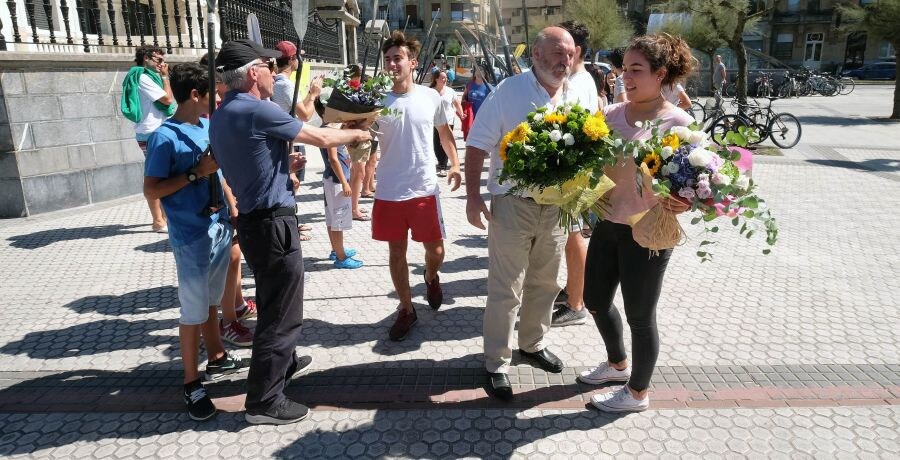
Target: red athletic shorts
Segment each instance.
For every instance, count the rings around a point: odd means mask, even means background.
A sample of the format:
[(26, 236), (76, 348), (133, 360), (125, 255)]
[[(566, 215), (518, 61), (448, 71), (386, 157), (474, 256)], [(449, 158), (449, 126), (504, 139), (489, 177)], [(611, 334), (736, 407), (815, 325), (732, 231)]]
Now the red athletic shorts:
[(439, 201), (437, 196), (426, 196), (403, 201), (390, 201), (375, 199), (372, 215), (372, 239), (383, 241), (391, 241), (406, 240), (411, 229), (412, 240), (419, 242), (430, 242), (445, 239), (444, 225)]

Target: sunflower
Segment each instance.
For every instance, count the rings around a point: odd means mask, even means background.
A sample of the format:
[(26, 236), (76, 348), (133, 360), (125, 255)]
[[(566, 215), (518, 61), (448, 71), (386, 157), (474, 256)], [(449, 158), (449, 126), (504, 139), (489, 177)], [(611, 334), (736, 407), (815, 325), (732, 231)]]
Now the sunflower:
[(544, 117), (544, 121), (550, 124), (563, 124), (568, 120), (566, 115), (555, 112), (548, 114)]
[(651, 176), (655, 176), (659, 170), (662, 164), (662, 161), (658, 153), (652, 152), (645, 156), (642, 162), (647, 168)]
[(509, 133), (511, 136), (511, 142), (524, 142), (527, 138), (527, 137), (531, 132), (530, 128), (527, 122), (523, 122), (518, 125)]
[(586, 119), (582, 129), (585, 135), (587, 135), (592, 141), (597, 141), (609, 135), (610, 131), (607, 125), (602, 117), (591, 116)]
[(680, 145), (680, 141), (678, 136), (675, 133), (664, 136), (661, 142), (663, 146), (670, 146), (673, 150), (677, 150)]
[(514, 131), (510, 131), (501, 139), (499, 147), (499, 156), (502, 161), (506, 161), (507, 155), (508, 144), (512, 142), (511, 138)]

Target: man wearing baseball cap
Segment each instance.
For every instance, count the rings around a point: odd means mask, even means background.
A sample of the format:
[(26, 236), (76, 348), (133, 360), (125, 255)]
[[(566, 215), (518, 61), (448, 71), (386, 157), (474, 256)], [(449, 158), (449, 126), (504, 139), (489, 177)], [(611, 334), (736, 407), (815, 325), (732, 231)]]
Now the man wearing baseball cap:
[(297, 356), (295, 349), (300, 336), (303, 294), (303, 265), (290, 172), (300, 168), (305, 160), (290, 157), (287, 148), (289, 141), (326, 147), (371, 140), (369, 131), (324, 129), (305, 125), (265, 99), (272, 96), (275, 59), (283, 54), (279, 51), (266, 49), (248, 40), (227, 41), (216, 57), (215, 64), (229, 90), (219, 108), (210, 117), (210, 139), (213, 153), (237, 200), (238, 215), (237, 222), (238, 236), (246, 261), (253, 272), (256, 285), (258, 316), (247, 383), (246, 420), (250, 423), (287, 424), (308, 417), (308, 408), (287, 398), (283, 391), (288, 379), (309, 369), (312, 358)]

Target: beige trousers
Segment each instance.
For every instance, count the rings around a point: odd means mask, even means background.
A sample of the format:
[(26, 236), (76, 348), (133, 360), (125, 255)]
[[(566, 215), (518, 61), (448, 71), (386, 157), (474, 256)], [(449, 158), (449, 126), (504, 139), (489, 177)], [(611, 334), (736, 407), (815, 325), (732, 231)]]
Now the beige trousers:
[(559, 207), (537, 204), (533, 200), (507, 195), (493, 195), (491, 201), (491, 217), (488, 240), (489, 252), (488, 292), (484, 320), (484, 351), (486, 369), (490, 372), (508, 372), (512, 356), (512, 340), (517, 316), (521, 306), (521, 316), (518, 329), (518, 347), (528, 352), (536, 352), (544, 349), (543, 338), (550, 328), (553, 303), (560, 289), (557, 280), (566, 233), (559, 225)]

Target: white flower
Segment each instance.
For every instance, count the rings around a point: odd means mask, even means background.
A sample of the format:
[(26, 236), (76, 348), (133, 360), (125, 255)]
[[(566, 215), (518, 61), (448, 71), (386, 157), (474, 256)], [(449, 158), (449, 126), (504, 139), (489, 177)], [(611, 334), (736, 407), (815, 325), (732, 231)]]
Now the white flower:
[(531, 145), (527, 145), (527, 143), (524, 147), (525, 150), (529, 152), (533, 152), (535, 151), (535, 147)]
[(634, 123), (634, 126), (638, 128), (642, 128), (643, 126), (643, 122), (639, 121), (638, 121)]
[(735, 182), (735, 186), (743, 190), (747, 190), (749, 188), (750, 184), (750, 179), (749, 177), (744, 175), (740, 175)]
[(692, 145), (705, 147), (706, 145), (705, 143), (707, 139), (707, 134), (701, 131), (691, 131), (688, 141)]
[(709, 175), (704, 173), (702, 174), (698, 174), (697, 179), (698, 182), (708, 182), (709, 180)]
[(719, 185), (726, 186), (731, 184), (731, 178), (725, 174), (717, 173), (715, 174), (714, 174), (712, 179), (715, 184)]
[(557, 142), (562, 139), (562, 134), (560, 130), (556, 129), (555, 129), (551, 131), (550, 130), (549, 136), (552, 142)]
[(678, 164), (674, 162), (669, 162), (671, 163), (667, 163), (664, 167), (665, 172), (669, 174), (677, 174), (680, 168)]
[(622, 139), (620, 138), (616, 138), (614, 142), (616, 147), (621, 147), (623, 144), (624, 143)]
[(543, 119), (543, 114), (539, 112), (537, 112), (533, 117), (533, 121), (536, 122), (541, 122)]
[(324, 104), (326, 104), (331, 95), (332, 95), (333, 89), (332, 87), (325, 87), (321, 89), (319, 96), (320, 101)]
[(672, 133), (676, 134), (681, 141), (686, 141), (690, 139), (691, 131), (689, 128), (682, 126), (677, 126), (670, 129)]
[(663, 160), (667, 159), (673, 155), (674, 151), (671, 146), (664, 146), (661, 151), (661, 156)]
[(575, 141), (575, 140), (574, 136), (570, 133), (566, 133), (561, 137), (564, 142), (566, 146), (570, 146), (574, 145)]
[(689, 153), (688, 160), (691, 165), (695, 167), (706, 167), (711, 160), (714, 153), (704, 149), (700, 148), (695, 148)]

